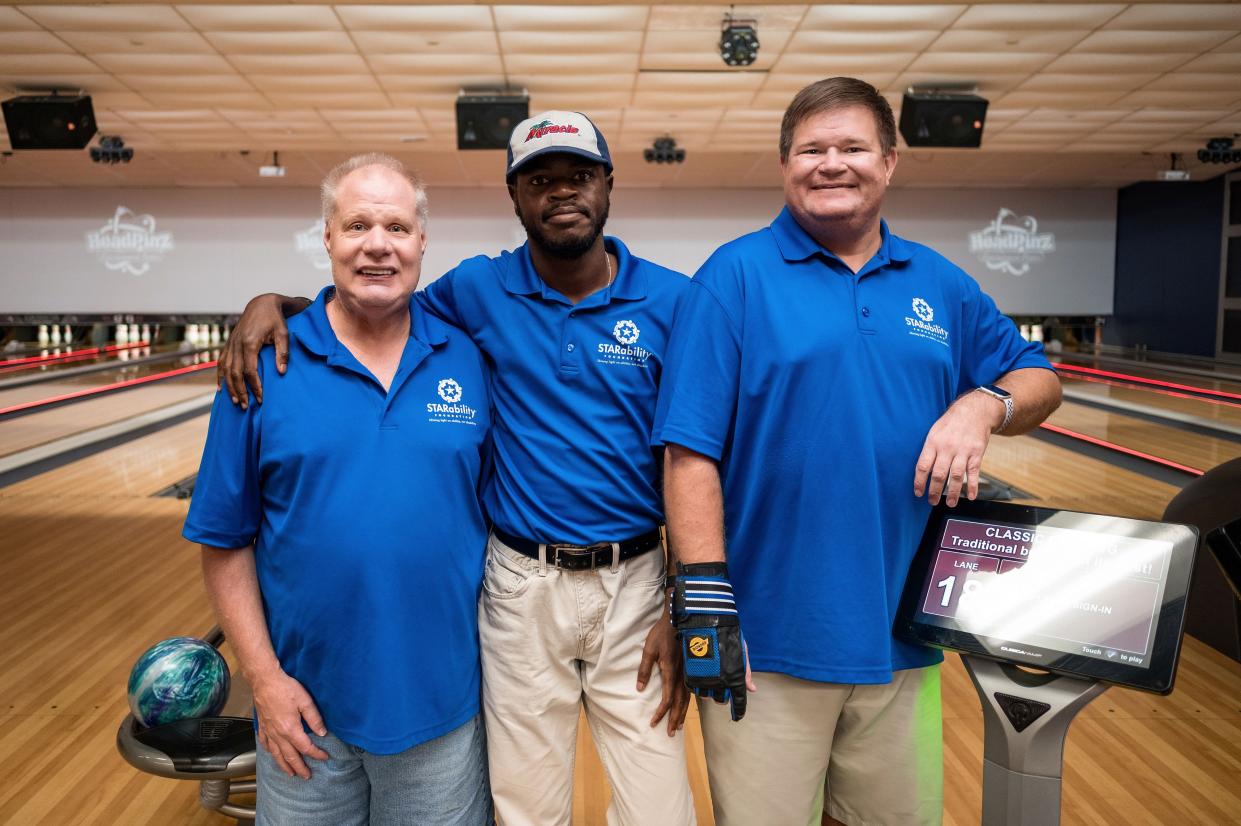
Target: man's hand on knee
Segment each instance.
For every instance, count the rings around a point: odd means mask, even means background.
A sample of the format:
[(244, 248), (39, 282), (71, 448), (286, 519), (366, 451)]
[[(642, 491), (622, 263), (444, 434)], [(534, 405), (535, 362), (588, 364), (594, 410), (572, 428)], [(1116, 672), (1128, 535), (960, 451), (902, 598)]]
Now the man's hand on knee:
[(748, 664), (748, 657), (726, 564), (720, 563), (678, 564), (672, 608), (672, 615), (684, 661), (686, 685), (697, 695), (710, 698), (719, 703), (730, 702), (732, 720), (739, 720), (745, 715), (747, 691), (754, 691)]

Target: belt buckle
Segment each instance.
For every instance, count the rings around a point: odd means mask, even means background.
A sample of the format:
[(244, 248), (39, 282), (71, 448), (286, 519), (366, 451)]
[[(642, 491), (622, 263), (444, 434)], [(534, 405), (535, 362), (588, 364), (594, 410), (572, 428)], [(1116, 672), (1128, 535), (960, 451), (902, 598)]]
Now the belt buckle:
[(590, 545), (583, 545), (568, 543), (547, 544), (548, 559), (555, 567), (568, 570), (591, 570), (598, 566), (596, 552), (602, 548), (611, 549), (610, 543), (597, 543)]

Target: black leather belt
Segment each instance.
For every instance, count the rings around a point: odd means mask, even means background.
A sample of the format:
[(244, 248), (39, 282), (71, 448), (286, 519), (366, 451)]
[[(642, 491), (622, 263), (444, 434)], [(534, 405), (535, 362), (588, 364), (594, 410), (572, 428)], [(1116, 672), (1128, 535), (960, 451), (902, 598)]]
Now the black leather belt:
[[(611, 542), (599, 542), (589, 545), (581, 545), (566, 543), (546, 543), (546, 561), (548, 565), (567, 570), (588, 570), (600, 567), (611, 567), (613, 560), (613, 548)], [(644, 534), (619, 542), (619, 560), (624, 561), (642, 554), (660, 545), (660, 530), (656, 528)], [(514, 536), (498, 528), (493, 528), (494, 535), (507, 546), (533, 559), (538, 559), (540, 543)]]

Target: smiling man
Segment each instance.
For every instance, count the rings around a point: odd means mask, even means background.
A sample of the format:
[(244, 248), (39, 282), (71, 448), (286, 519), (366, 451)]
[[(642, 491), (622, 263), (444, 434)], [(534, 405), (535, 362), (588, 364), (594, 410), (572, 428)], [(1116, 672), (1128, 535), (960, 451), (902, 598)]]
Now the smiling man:
[[(990, 434), (1016, 435), (1037, 426), (1059, 403), (1059, 383), (1040, 350), (1027, 343), (967, 274), (932, 250), (892, 235), (880, 215), (897, 164), (895, 122), (888, 102), (870, 85), (852, 78), (831, 78), (802, 89), (784, 113), (779, 146), (786, 207), (769, 227), (722, 246), (698, 272), (679, 313), (656, 417), (655, 441), (667, 445), (665, 493), (670, 546), (679, 563), (673, 610), (689, 673), (720, 703), (700, 702), (713, 804), (719, 826), (818, 824), (822, 811), (847, 824), (935, 824), (942, 818), (942, 746), (937, 652), (899, 642), (890, 634), (896, 606), (931, 504), (976, 495), (982, 458)], [(756, 693), (747, 702), (747, 650)]]
[[(514, 209), (529, 242), (500, 256), (470, 258), (417, 294), (421, 307), (468, 332), (492, 368), (494, 469), (482, 493), (492, 528), (479, 611), (485, 719), (495, 808), (503, 826), (568, 826), (572, 816), (572, 784), (577, 727), (583, 708), (613, 789), (609, 824), (685, 826), (695, 821), (681, 730), (687, 698), (665, 604), (666, 563), (660, 533), (659, 460), (648, 445), (673, 313), (690, 283), (685, 277), (632, 255), (620, 240), (603, 235), (613, 182), (611, 157), (602, 133), (581, 113), (549, 110), (518, 125), (510, 140), (506, 178)], [(266, 296), (251, 302), (221, 362), (221, 374), (237, 400), (245, 400), (244, 374), (255, 385), (252, 363), (255, 346), (274, 337), (279, 364), (284, 336), (280, 297)]]
[[(431, 826), (485, 826), (492, 822), (479, 696), (480, 679), (475, 607), (482, 577), (486, 526), (477, 491), (484, 473), (490, 409), (487, 372), (480, 352), (464, 333), (430, 316), (410, 300), (419, 280), (426, 242), (427, 196), (420, 181), (389, 155), (358, 155), (332, 170), (321, 185), (326, 244), (334, 280), (288, 327), (300, 370), (270, 388), (265, 404), (239, 409), (217, 393), (197, 483), (183, 534), (201, 545), (205, 585), (218, 618), (253, 692), (257, 730), (257, 823), (263, 826), (328, 826), (415, 823)], [(453, 419), (428, 414), (426, 407), (448, 376), (474, 415)], [(265, 376), (275, 372), (273, 351), (267, 348), (258, 368)]]

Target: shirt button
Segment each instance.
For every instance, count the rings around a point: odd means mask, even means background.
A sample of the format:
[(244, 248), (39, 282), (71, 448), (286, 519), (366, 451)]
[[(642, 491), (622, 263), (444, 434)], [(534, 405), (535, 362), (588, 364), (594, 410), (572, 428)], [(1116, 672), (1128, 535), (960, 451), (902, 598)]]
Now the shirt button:
[(864, 307), (861, 309), (861, 313), (863, 317), (869, 317), (870, 313), (870, 311), (868, 307)]
[(574, 344), (571, 343), (567, 345), (567, 351), (572, 352), (573, 352), (575, 347)]

